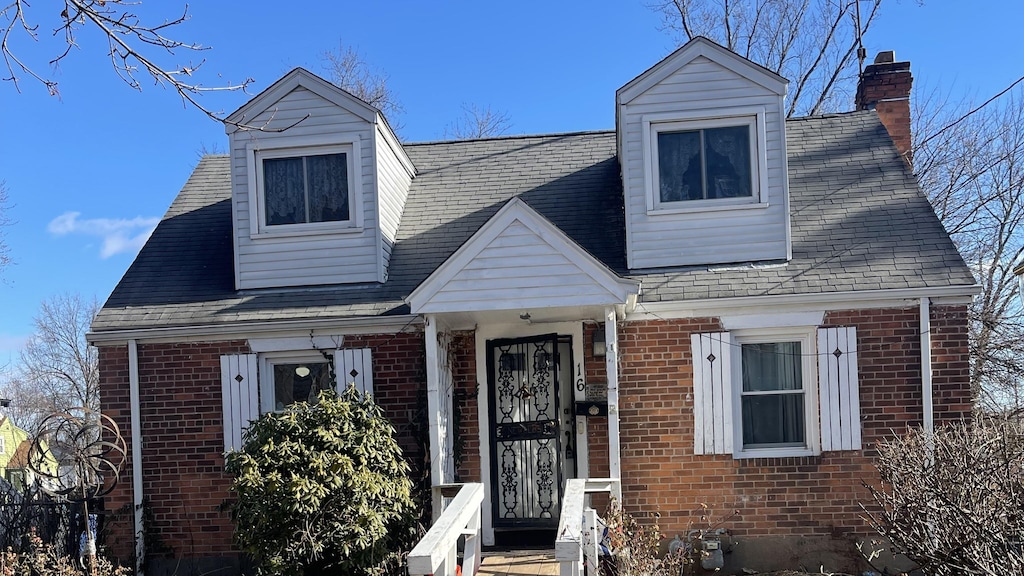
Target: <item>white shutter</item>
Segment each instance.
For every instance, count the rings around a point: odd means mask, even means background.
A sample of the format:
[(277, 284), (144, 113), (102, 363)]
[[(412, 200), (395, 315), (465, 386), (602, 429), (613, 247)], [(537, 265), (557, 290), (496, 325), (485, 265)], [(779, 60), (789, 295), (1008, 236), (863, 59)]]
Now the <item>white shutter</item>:
[(222, 401), (224, 428), (224, 452), (241, 449), (243, 433), (251, 421), (259, 418), (258, 401), (257, 355), (253, 354), (221, 355)]
[(858, 380), (856, 328), (852, 327), (819, 328), (818, 336), (819, 402), (820, 406), (822, 447), (822, 451), (851, 450), (861, 449), (861, 430)]
[(695, 334), (691, 335), (694, 390), (694, 454), (733, 454), (732, 390), (731, 377), (732, 367), (731, 358), (732, 340), (729, 332)]
[(362, 348), (360, 349), (340, 349), (335, 351), (335, 367), (337, 378), (337, 389), (339, 393), (343, 392), (348, 385), (353, 383), (360, 392), (373, 394), (373, 385), (371, 355), (371, 348)]

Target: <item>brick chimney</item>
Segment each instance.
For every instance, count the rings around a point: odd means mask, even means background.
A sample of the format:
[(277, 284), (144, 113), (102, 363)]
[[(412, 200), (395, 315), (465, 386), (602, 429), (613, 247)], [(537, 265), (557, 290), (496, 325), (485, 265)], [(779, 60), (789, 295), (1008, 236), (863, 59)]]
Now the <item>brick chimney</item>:
[(895, 51), (878, 52), (873, 64), (866, 66), (860, 77), (855, 102), (857, 110), (866, 110), (875, 109), (908, 166), (912, 166), (912, 147), (910, 117), (910, 96), (912, 81), (909, 62), (895, 62)]

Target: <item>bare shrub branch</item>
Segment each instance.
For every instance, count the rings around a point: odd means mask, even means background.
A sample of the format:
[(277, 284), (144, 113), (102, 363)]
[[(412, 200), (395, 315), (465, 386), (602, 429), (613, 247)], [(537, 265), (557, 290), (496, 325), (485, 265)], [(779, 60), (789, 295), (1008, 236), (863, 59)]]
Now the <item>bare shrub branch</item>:
[(931, 436), (920, 429), (881, 444), (877, 464), (881, 482), (879, 486), (868, 485), (875, 506), (864, 506), (869, 523), (900, 553), (917, 563), (925, 574), (937, 576), (1024, 574), (1024, 428), (1019, 421), (998, 418), (981, 421), (975, 424), (964, 423), (941, 427)]

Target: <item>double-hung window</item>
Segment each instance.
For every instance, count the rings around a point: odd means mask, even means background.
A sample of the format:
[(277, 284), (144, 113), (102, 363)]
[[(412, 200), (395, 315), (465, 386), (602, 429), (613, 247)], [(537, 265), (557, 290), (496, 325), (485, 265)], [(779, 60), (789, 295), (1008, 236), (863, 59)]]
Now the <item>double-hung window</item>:
[(856, 330), (852, 327), (806, 328), (805, 327), (744, 329), (730, 332), (692, 334), (694, 426), (694, 448), (696, 454), (730, 454), (737, 458), (809, 456), (825, 451), (860, 449), (860, 418), (857, 364)]
[(254, 234), (290, 234), (321, 233), (356, 227), (357, 195), (357, 155), (354, 144), (345, 143), (317, 146), (252, 149), (250, 177), (255, 181), (254, 193), (250, 196), (254, 209)]
[(649, 208), (658, 211), (690, 210), (696, 208), (714, 209), (742, 205), (759, 204), (765, 185), (763, 179), (765, 168), (764, 160), (763, 111), (743, 115), (705, 119), (663, 119), (657, 116), (644, 120), (648, 162), (647, 167)]
[(769, 342), (741, 343), (740, 348), (740, 383), (739, 392), (740, 426), (743, 450), (770, 448), (807, 448), (807, 391), (804, 379), (804, 360), (802, 342), (798, 341)]

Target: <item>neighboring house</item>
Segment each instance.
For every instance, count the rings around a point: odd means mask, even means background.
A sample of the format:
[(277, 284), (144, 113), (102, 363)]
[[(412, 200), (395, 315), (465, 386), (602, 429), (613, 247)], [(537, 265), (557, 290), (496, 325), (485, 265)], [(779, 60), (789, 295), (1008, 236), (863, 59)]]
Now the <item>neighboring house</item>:
[[(6, 416), (0, 416), (0, 469), (3, 475), (3, 479), (22, 492), (28, 487), (39, 481), (47, 481), (46, 476), (40, 477), (30, 464), (30, 454), (33, 442), (28, 432), (17, 426)], [(37, 464), (49, 473), (56, 469), (56, 461), (50, 453), (44, 441), (42, 445), (45, 451), (44, 461)]]
[[(528, 537), (552, 542), (567, 477), (621, 477), (624, 504), (636, 513), (658, 512), (667, 534), (686, 532), (706, 503), (750, 552), (781, 542), (814, 551), (816, 541), (867, 534), (860, 508), (876, 442), (905, 428), (970, 417), (966, 307), (977, 290), (973, 279), (909, 171), (909, 64), (878, 62), (865, 71), (858, 112), (784, 120), (786, 80), (704, 39), (695, 39), (616, 91), (616, 130), (417, 144), (400, 143), (379, 111), (302, 69), (293, 70), (230, 116), (229, 121), (286, 130), (245, 131), (228, 124), (229, 154), (204, 157), (95, 320), (88, 340), (100, 347), (101, 405), (129, 437), (130, 458), (107, 509), (150, 507), (146, 535), (200, 564), (220, 564), (233, 557), (223, 452), (239, 446), (247, 421), (306, 397), (332, 357), (341, 378), (371, 392), (392, 422), (414, 470), (436, 484), (473, 480), (485, 484), (484, 544), (514, 544)], [(113, 548), (128, 557), (131, 527)]]

